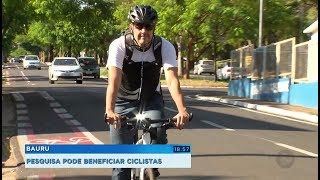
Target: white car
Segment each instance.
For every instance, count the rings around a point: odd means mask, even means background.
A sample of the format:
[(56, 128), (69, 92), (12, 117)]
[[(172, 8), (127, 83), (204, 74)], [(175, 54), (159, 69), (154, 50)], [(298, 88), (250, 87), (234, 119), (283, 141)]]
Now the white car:
[(249, 68), (232, 67), (231, 67), (227, 64), (226, 63), (224, 67), (217, 70), (217, 79), (220, 80), (226, 80), (235, 79), (239, 78), (246, 77), (248, 69)]
[(73, 57), (57, 57), (52, 61), (53, 62), (48, 64), (49, 66), (48, 70), (49, 76), (49, 83), (52, 84), (56, 81), (61, 80), (71, 80), (76, 81), (77, 84), (82, 84), (83, 80), (83, 71), (77, 59)]
[(197, 62), (195, 62), (194, 69), (194, 74), (202, 75), (200, 74), (204, 73), (209, 73), (210, 75), (214, 74), (214, 61), (212, 60), (200, 60)]
[(39, 57), (36, 55), (26, 55), (23, 59), (23, 67), (24, 69), (35, 68), (39, 70), (41, 70), (40, 61)]

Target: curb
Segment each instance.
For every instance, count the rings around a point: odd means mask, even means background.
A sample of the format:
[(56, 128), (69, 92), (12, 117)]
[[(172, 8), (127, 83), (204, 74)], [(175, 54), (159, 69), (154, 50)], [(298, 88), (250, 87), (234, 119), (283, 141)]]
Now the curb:
[(196, 95), (197, 98), (201, 100), (208, 100), (222, 103), (229, 104), (255, 110), (264, 112), (272, 114), (279, 115), (292, 118), (298, 119), (314, 123), (318, 124), (318, 117), (317, 115), (313, 115), (301, 112), (297, 112), (283, 109), (279, 108), (271, 107), (270, 106), (254, 104), (245, 102), (237, 101), (228, 99), (224, 99), (215, 97), (208, 97)]

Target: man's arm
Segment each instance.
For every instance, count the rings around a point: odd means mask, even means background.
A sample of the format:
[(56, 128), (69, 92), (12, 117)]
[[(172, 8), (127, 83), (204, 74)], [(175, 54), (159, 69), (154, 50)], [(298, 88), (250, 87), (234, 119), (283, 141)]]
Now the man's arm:
[(110, 124), (113, 124), (115, 120), (117, 122), (116, 126), (118, 127), (120, 124), (120, 120), (119, 115), (115, 113), (115, 104), (119, 88), (121, 83), (122, 75), (122, 70), (116, 67), (111, 66), (109, 67), (108, 68), (108, 84), (106, 94), (106, 109), (105, 113), (107, 114), (107, 119)]
[(186, 108), (183, 95), (181, 90), (180, 83), (178, 77), (178, 68), (176, 67), (170, 67), (164, 70), (168, 88), (171, 95), (176, 105), (178, 110), (178, 114), (175, 116), (177, 119), (177, 128), (181, 129), (189, 120), (189, 115)]

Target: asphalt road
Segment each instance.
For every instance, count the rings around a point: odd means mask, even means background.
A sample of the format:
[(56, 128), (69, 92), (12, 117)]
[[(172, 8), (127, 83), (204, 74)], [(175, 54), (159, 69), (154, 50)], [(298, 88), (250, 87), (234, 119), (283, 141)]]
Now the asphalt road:
[[(194, 120), (182, 130), (171, 129), (167, 131), (169, 144), (192, 144), (192, 169), (174, 169), (164, 168), (160, 169), (161, 175), (159, 179), (181, 180), (196, 179), (295, 179), (318, 179), (318, 126), (264, 114), (244, 109), (217, 103), (201, 101), (196, 100), (195, 95), (213, 96), (226, 94), (226, 89), (183, 89), (186, 103), (190, 112), (194, 113)], [(91, 142), (97, 144), (110, 144), (109, 129), (103, 121), (103, 117), (105, 105), (105, 91), (108, 83), (103, 79), (85, 78), (82, 85), (67, 81), (52, 84), (48, 83), (48, 73), (46, 68), (39, 70), (26, 70), (13, 64), (9, 69), (3, 70), (7, 73), (8, 83), (3, 86), (3, 91), (12, 93), (16, 99), (18, 132), (16, 147), (20, 149), (26, 143), (34, 142), (53, 143), (78, 143)], [(17, 172), (17, 179), (38, 178), (47, 177), (57, 179), (111, 179), (111, 169), (67, 169), (62, 168), (54, 169), (26, 169), (22, 163)], [(176, 109), (167, 89), (163, 88), (167, 116), (172, 116), (176, 113)], [(23, 162), (23, 153), (18, 158)]]

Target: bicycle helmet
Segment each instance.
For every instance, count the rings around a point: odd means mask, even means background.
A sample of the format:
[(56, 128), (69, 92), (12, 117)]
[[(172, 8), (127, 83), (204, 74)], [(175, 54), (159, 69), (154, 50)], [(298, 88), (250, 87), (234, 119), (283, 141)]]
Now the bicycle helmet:
[(157, 23), (158, 17), (156, 10), (151, 7), (152, 6), (146, 5), (136, 5), (129, 11), (128, 18), (129, 22), (134, 23), (152, 24), (154, 25)]

